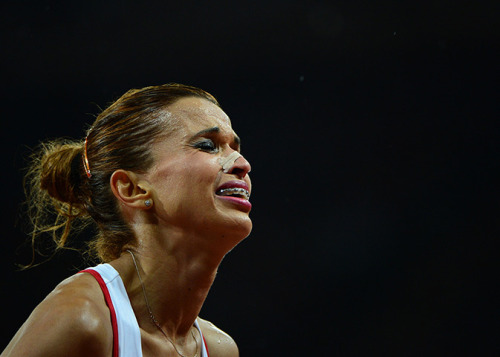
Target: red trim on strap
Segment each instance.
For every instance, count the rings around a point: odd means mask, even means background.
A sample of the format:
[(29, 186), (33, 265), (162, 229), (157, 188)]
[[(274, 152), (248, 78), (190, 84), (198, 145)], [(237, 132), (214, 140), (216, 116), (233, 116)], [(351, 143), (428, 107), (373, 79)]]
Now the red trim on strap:
[(79, 272), (82, 273), (88, 273), (92, 275), (96, 279), (99, 284), (104, 296), (107, 305), (110, 311), (112, 327), (113, 331), (113, 352), (112, 357), (119, 357), (119, 347), (118, 332), (118, 328), (115, 308), (114, 307), (106, 284), (100, 274), (96, 271), (92, 269), (85, 269)]
[(209, 353), (207, 344), (205, 339), (203, 335), (202, 333), (202, 335), (203, 341), (206, 349), (207, 355), (207, 357), (209, 357)]

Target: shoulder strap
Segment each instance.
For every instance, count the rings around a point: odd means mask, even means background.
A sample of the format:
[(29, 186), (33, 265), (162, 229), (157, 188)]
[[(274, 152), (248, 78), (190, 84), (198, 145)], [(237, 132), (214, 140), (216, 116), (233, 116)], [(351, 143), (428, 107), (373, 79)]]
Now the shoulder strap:
[(118, 327), (115, 308), (114, 309), (113, 303), (106, 284), (100, 274), (96, 271), (92, 269), (86, 269), (79, 272), (82, 273), (88, 273), (92, 275), (97, 281), (102, 291), (107, 305), (110, 311), (111, 320), (113, 333), (113, 352), (112, 357), (119, 357), (119, 352)]
[(207, 344), (205, 339), (203, 335), (202, 335), (204, 346), (205, 344), (205, 348), (207, 356), (208, 357), (209, 357), (209, 352)]

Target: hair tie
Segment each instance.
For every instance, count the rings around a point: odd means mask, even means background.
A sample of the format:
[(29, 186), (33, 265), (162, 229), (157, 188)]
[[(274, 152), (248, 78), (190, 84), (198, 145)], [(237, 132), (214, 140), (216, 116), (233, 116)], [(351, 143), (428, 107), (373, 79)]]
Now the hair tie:
[(84, 153), (83, 162), (84, 168), (86, 172), (88, 178), (90, 179), (92, 175), (90, 170), (89, 163), (87, 155), (87, 145), (88, 137), (85, 138), (84, 149)]

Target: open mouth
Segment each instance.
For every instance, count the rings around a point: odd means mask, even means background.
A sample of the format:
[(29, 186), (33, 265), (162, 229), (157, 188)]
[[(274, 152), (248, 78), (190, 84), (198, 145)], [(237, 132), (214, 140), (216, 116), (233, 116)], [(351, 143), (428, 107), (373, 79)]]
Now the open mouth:
[(240, 198), (247, 200), (251, 197), (249, 191), (243, 188), (237, 187), (229, 187), (231, 188), (226, 188), (218, 189), (216, 193), (216, 195), (221, 196), (227, 196), (231, 197)]
[(250, 194), (250, 190), (249, 186), (246, 182), (239, 180), (233, 180), (224, 183), (219, 187), (217, 189), (215, 193), (218, 196), (235, 201), (240, 201), (240, 204), (244, 202), (249, 203)]

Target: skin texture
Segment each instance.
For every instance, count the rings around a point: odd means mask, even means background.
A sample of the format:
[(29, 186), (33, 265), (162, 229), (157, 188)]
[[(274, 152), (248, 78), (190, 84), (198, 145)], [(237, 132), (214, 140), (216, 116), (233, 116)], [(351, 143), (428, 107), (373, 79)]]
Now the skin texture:
[[(121, 257), (109, 263), (120, 273), (140, 327), (143, 356), (178, 356), (172, 345), (150, 320), (139, 280), (130, 255), (125, 249), (134, 251), (152, 310), (163, 329), (183, 355), (192, 356), (202, 343), (192, 324), (197, 318), (206, 340), (211, 357), (230, 357), (239, 356), (237, 345), (232, 338), (209, 322), (198, 317), (199, 313), (214, 279), (219, 265), (224, 256), (250, 233), (252, 225), (249, 215), (250, 207), (215, 195), (219, 186), (230, 181), (243, 182), (251, 188), (249, 175), (250, 165), (243, 156), (237, 158), (227, 172), (223, 172), (220, 161), (239, 150), (239, 141), (226, 114), (218, 107), (204, 99), (190, 97), (179, 100), (167, 108), (166, 114), (176, 121), (176, 130), (159, 138), (152, 148), (154, 164), (148, 172), (140, 174), (118, 169), (111, 177), (110, 184), (126, 221), (130, 224), (137, 238), (136, 244), (125, 248)], [(110, 316), (101, 291), (95, 279), (88, 274), (77, 274), (60, 283), (33, 312), (0, 356), (111, 356), (113, 344)], [(154, 203), (148, 208), (144, 203), (148, 198)]]

